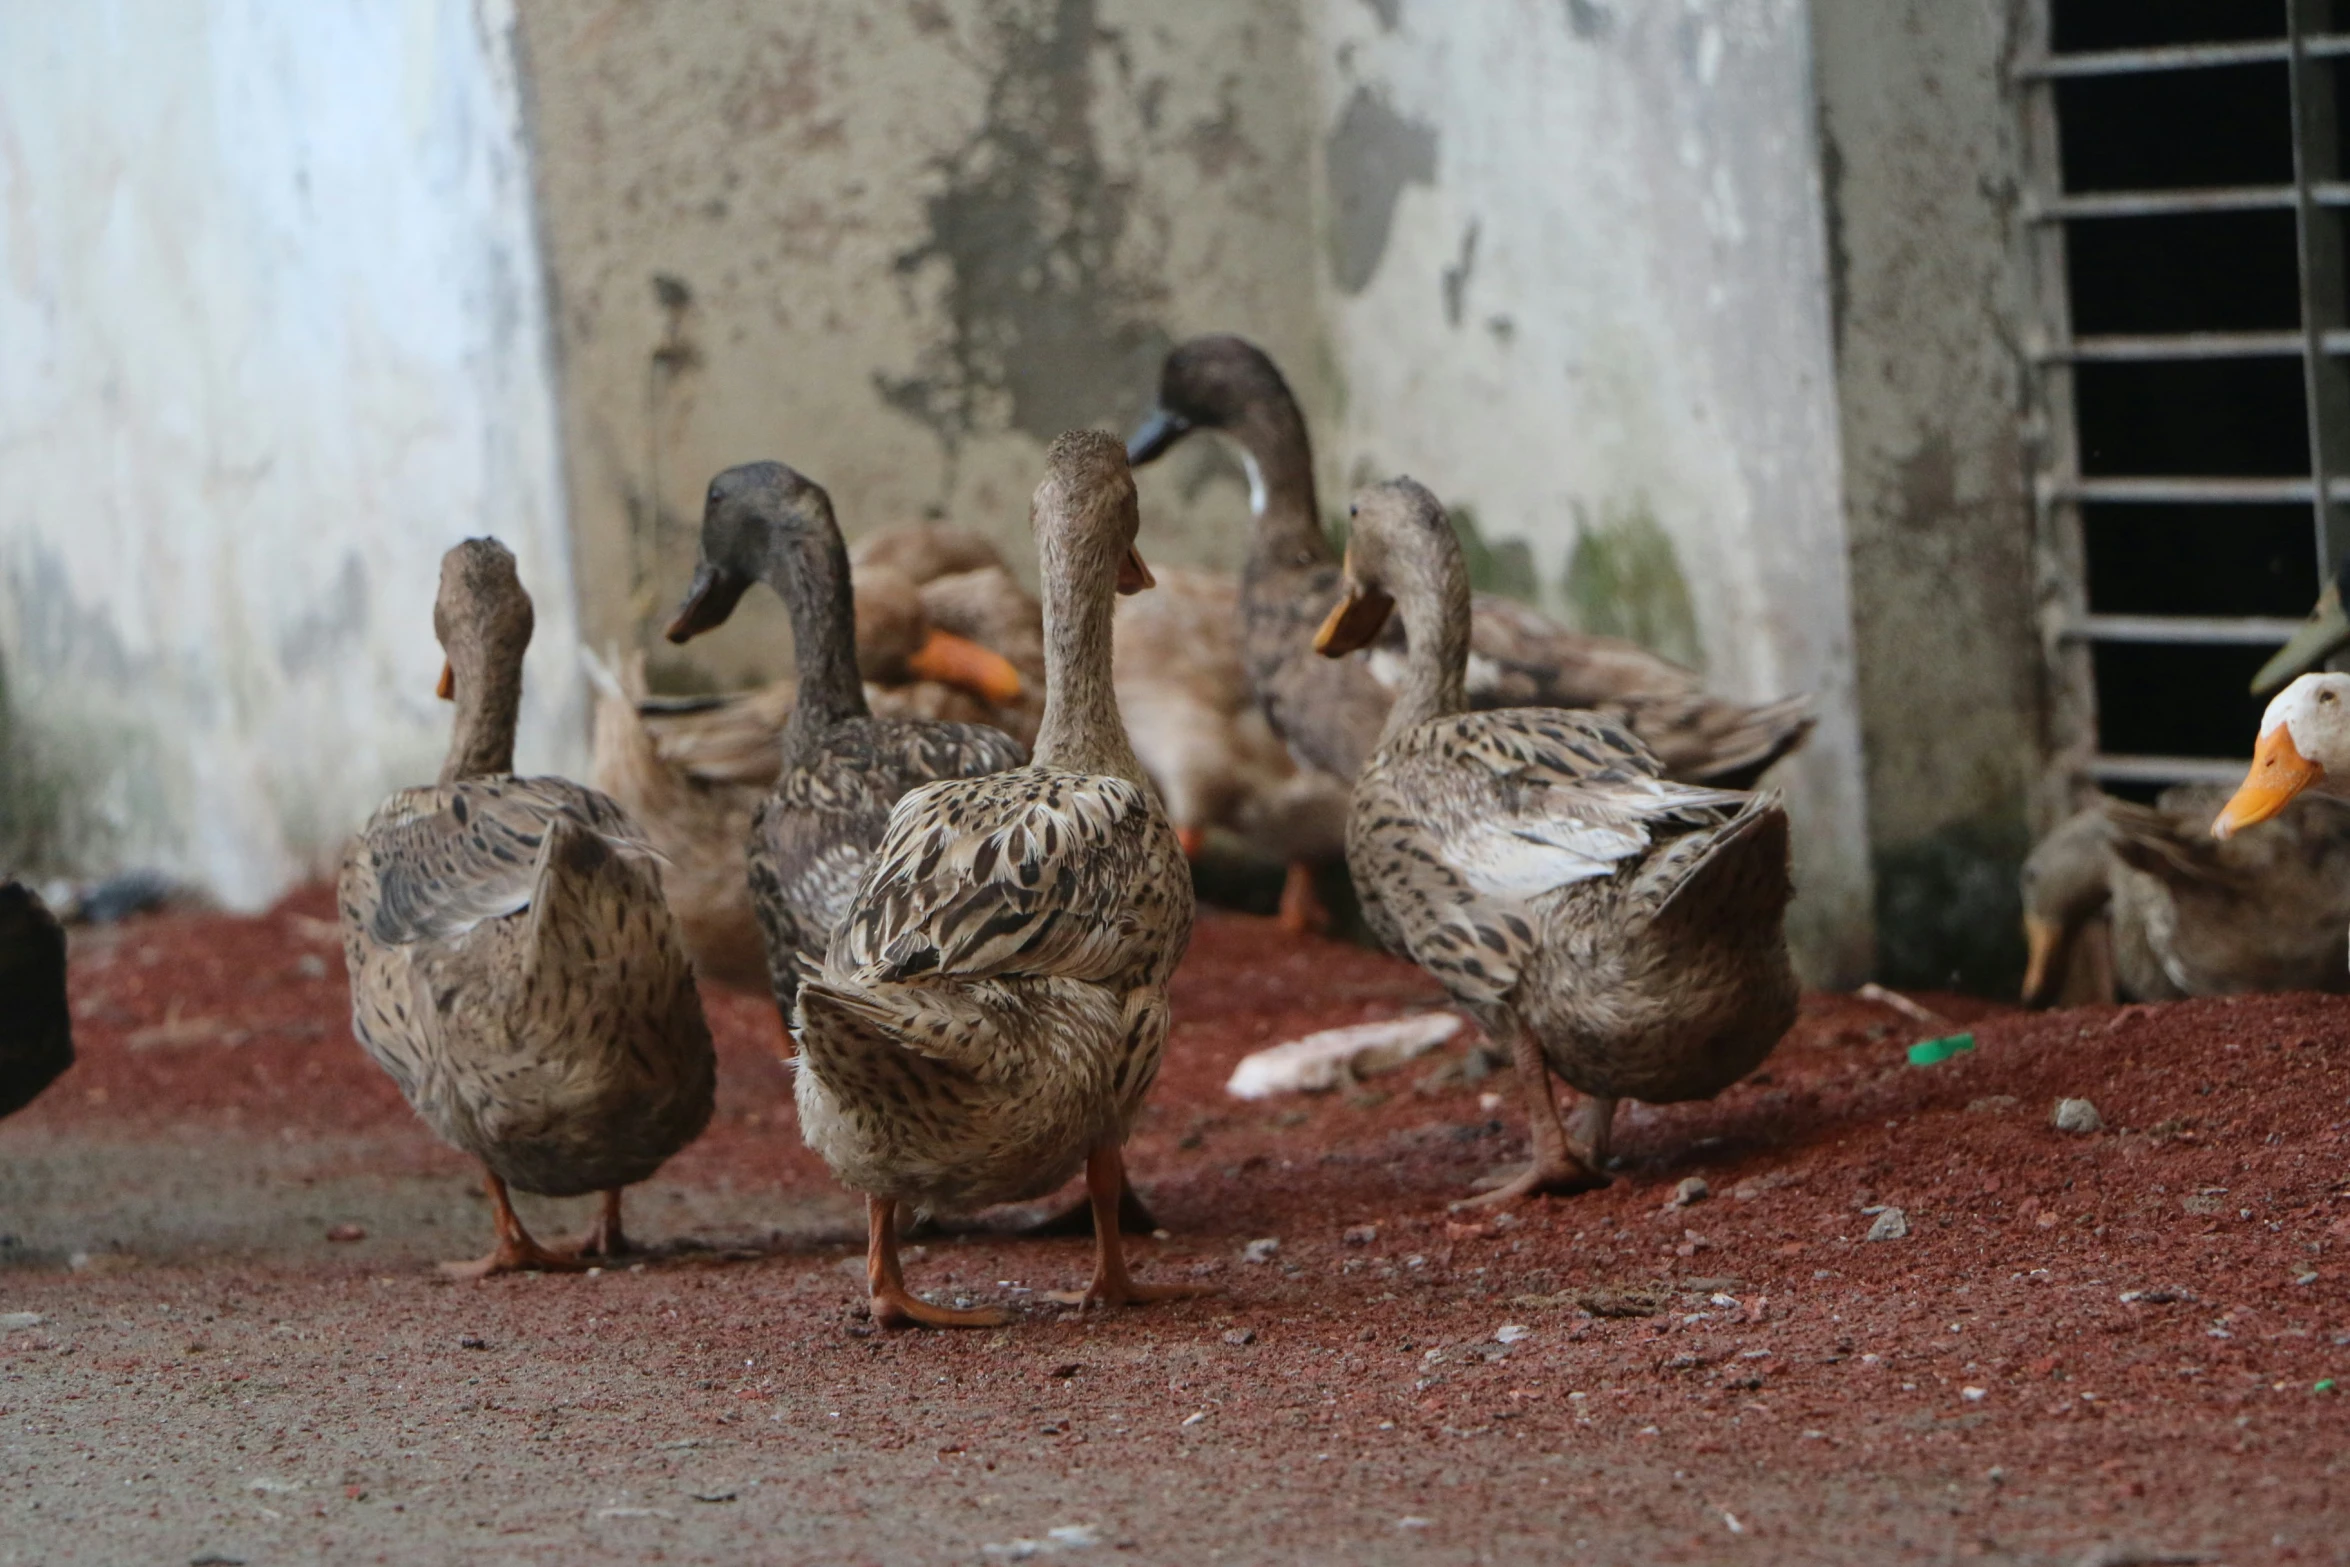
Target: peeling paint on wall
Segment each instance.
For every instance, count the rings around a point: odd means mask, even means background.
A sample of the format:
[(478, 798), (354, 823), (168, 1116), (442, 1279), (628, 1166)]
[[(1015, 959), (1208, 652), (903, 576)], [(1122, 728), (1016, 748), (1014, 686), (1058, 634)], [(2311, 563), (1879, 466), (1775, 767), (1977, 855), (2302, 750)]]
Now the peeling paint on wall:
[(970, 140), (940, 161), (945, 187), (927, 200), (925, 241), (900, 255), (896, 269), (918, 286), (923, 273), (943, 268), (947, 332), (912, 376), (875, 375), (875, 384), (888, 405), (924, 423), (951, 452), (972, 432), (1008, 426), (1041, 441), (1142, 402), (1171, 341), (1155, 322), (1164, 291), (1118, 264), (1134, 193), (1106, 172), (1091, 118), (1094, 52), (1100, 31), (1094, 0), (1000, 0), (992, 9), (998, 60), (982, 123)]
[(1357, 86), (1328, 137), (1324, 158), (1331, 206), (1329, 241), (1332, 278), (1345, 294), (1362, 294), (1376, 275), (1387, 250), (1398, 203), (1407, 185), (1433, 185), (1437, 173), (1438, 133), (1431, 124), (1399, 114), (1386, 99), (1368, 87)]

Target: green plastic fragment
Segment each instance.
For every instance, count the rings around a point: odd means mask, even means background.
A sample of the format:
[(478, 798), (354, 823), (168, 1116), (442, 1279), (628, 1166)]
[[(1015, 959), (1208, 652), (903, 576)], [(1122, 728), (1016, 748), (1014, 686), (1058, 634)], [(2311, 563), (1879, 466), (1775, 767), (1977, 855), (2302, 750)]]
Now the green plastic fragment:
[(2336, 1384), (2334, 1379), (2328, 1378), (2317, 1381), (2313, 1388), (2313, 1393), (2326, 1393), (2334, 1391)]
[(1975, 1036), (1970, 1032), (1920, 1041), (1910, 1046), (1908, 1052), (1909, 1063), (1916, 1066), (1930, 1066), (1946, 1061), (1955, 1056), (1975, 1049)]

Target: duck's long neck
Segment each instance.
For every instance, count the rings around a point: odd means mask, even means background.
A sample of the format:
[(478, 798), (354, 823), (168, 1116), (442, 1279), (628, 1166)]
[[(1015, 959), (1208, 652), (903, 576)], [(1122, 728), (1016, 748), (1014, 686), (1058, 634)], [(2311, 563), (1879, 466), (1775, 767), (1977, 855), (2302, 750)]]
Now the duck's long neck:
[(854, 603), (847, 551), (838, 534), (828, 529), (776, 547), (764, 563), (761, 576), (785, 603), (792, 627), (797, 685), (786, 736), (823, 731), (840, 722), (869, 715), (856, 660)]
[(1039, 530), (1040, 568), (1043, 585), (1045, 705), (1032, 755), (1035, 765), (1091, 774), (1116, 776), (1141, 785), (1145, 778), (1124, 729), (1113, 686), (1111, 653), (1115, 602), (1114, 566), (1065, 552), (1050, 531)]
[(1227, 432), (1242, 447), (1249, 472), (1252, 511), (1256, 520), (1252, 562), (1284, 567), (1335, 562), (1336, 556), (1323, 529), (1314, 479), (1311, 446), (1301, 412), (1286, 398), (1256, 402)]
[(1430, 550), (1421, 557), (1396, 560), (1390, 585), (1408, 642), (1403, 683), (1382, 732), (1382, 741), (1422, 722), (1466, 710), (1465, 673), (1470, 638), (1471, 596), (1465, 566), (1456, 549)]
[(466, 778), (511, 774), (522, 685), (522, 648), (506, 653), (475, 648), (450, 649), (456, 713), (449, 748), (438, 780), (443, 786)]

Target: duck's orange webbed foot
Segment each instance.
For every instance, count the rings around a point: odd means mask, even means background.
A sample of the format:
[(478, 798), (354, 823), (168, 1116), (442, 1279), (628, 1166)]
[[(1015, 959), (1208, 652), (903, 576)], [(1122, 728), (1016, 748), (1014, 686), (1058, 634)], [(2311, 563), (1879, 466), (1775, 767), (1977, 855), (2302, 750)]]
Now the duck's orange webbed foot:
[(1610, 1178), (1569, 1153), (1557, 1160), (1536, 1160), (1522, 1173), (1493, 1190), (1453, 1202), (1450, 1206), (1454, 1211), (1504, 1207), (1528, 1197), (1539, 1195), (1569, 1196), (1600, 1189), (1612, 1184)]
[(1193, 1298), (1216, 1293), (1212, 1286), (1185, 1284), (1144, 1284), (1133, 1280), (1126, 1267), (1119, 1215), (1122, 1198), (1128, 1189), (1119, 1146), (1107, 1143), (1088, 1154), (1087, 1183), (1096, 1239), (1096, 1268), (1091, 1283), (1082, 1291), (1044, 1292), (1044, 1298), (1060, 1304), (1078, 1306), (1124, 1306)]
[(881, 1327), (894, 1329), (917, 1326), (941, 1328), (980, 1328), (1000, 1326), (1012, 1321), (1012, 1313), (1002, 1308), (959, 1309), (936, 1306), (913, 1295), (900, 1284), (875, 1289), (870, 1296), (870, 1308), (873, 1319)]
[(959, 1309), (936, 1306), (912, 1294), (904, 1285), (896, 1238), (897, 1202), (891, 1198), (868, 1196), (869, 1233), (868, 1266), (870, 1311), (874, 1322), (888, 1330), (916, 1326), (943, 1328), (980, 1328), (1000, 1326), (1012, 1321), (1012, 1313), (1000, 1308)]
[(474, 1281), (505, 1273), (542, 1271), (561, 1272), (579, 1271), (590, 1265), (575, 1255), (548, 1250), (531, 1237), (513, 1210), (506, 1185), (496, 1174), (485, 1171), (485, 1188), (491, 1200), (497, 1242), (491, 1253), (473, 1261), (440, 1263), (440, 1272), (453, 1280)]

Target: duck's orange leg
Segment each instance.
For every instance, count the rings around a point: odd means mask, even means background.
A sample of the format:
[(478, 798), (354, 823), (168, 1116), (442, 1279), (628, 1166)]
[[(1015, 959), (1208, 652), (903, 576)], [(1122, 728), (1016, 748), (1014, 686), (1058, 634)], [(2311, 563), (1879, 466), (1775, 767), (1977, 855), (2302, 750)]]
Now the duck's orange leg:
[(635, 1250), (625, 1235), (622, 1223), (622, 1189), (615, 1187), (603, 1191), (598, 1216), (576, 1247), (576, 1255), (583, 1258), (614, 1259), (627, 1255)]
[(868, 1196), (869, 1237), (868, 1268), (871, 1313), (875, 1322), (886, 1328), (914, 1326), (973, 1328), (999, 1326), (1011, 1320), (1010, 1312), (996, 1308), (960, 1310), (935, 1306), (909, 1293), (903, 1282), (896, 1232), (897, 1202), (893, 1199)]
[(1193, 1298), (1214, 1292), (1211, 1286), (1184, 1284), (1145, 1284), (1135, 1281), (1127, 1271), (1118, 1216), (1121, 1197), (1126, 1187), (1120, 1146), (1112, 1142), (1095, 1148), (1087, 1159), (1087, 1180), (1096, 1237), (1096, 1269), (1091, 1283), (1084, 1291), (1047, 1293), (1047, 1298), (1063, 1304), (1114, 1306)]
[(443, 1262), (439, 1270), (455, 1280), (477, 1280), (503, 1273), (529, 1271), (578, 1271), (589, 1265), (577, 1256), (548, 1251), (530, 1236), (513, 1209), (505, 1181), (485, 1168), (485, 1187), (491, 1202), (497, 1244), (489, 1255), (469, 1262)]
[(1290, 861), (1287, 867), (1277, 918), (1281, 928), (1293, 934), (1318, 934), (1328, 931), (1332, 918), (1316, 887), (1313, 866), (1305, 861)]
[(1616, 1101), (1593, 1098), (1577, 1111), (1578, 1129), (1585, 1132), (1585, 1148), (1573, 1147), (1559, 1117), (1547, 1059), (1529, 1029), (1513, 1020), (1512, 1056), (1528, 1115), (1533, 1157), (1527, 1171), (1495, 1190), (1451, 1204), (1456, 1209), (1505, 1206), (1527, 1196), (1543, 1193), (1569, 1195), (1610, 1185), (1595, 1161), (1604, 1159), (1609, 1119), (1592, 1121), (1592, 1107), (1601, 1105), (1610, 1120)]

